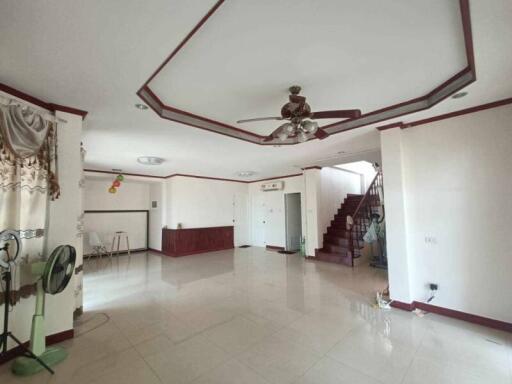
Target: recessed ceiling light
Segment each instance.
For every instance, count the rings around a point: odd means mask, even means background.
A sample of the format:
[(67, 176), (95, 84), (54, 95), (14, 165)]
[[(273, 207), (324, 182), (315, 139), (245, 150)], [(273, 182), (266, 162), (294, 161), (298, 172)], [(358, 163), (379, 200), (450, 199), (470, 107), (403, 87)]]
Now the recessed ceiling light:
[(147, 106), (143, 104), (138, 103), (134, 105), (136, 106), (135, 107), (140, 110), (147, 110), (148, 108)]
[(144, 165), (158, 165), (162, 164), (165, 160), (165, 159), (159, 157), (149, 156), (142, 156), (137, 158), (137, 162)]
[(240, 177), (248, 177), (252, 176), (256, 174), (256, 172), (252, 171), (241, 171), (236, 174)]
[(457, 99), (465, 97), (468, 93), (469, 92), (460, 92), (455, 94), (451, 97), (454, 99)]

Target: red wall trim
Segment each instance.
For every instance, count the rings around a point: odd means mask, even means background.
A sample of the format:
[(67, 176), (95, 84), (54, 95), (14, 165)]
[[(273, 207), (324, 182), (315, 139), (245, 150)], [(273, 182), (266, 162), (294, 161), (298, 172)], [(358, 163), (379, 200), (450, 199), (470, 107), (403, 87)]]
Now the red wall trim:
[(407, 128), (429, 123), (437, 121), (451, 118), (463, 115), (477, 112), (510, 104), (512, 104), (512, 98), (509, 98), (481, 105), (460, 110), (445, 114), (432, 117), (403, 124), (401, 128)]
[[(467, 66), (449, 79), (437, 86), (433, 90), (426, 94), (410, 100), (367, 113), (356, 119), (348, 119), (321, 127), (330, 135), (388, 120), (430, 108), (476, 80), (474, 53), (472, 39), (471, 19), (470, 15), (469, 0), (459, 0), (459, 6), (464, 38), (464, 47), (466, 52)], [(283, 142), (275, 140), (265, 141), (265, 137), (236, 127), (169, 106), (164, 104), (150, 88), (149, 84), (158, 74), (176, 55), (225, 1), (219, 0), (187, 35), (158, 68), (153, 73), (136, 93), (142, 99), (162, 118), (178, 122), (182, 124), (210, 131), (260, 145), (293, 145), (299, 143), (291, 139)]]
[(301, 173), (296, 173), (298, 174), (294, 174), (279, 176), (273, 177), (261, 179), (250, 181), (248, 181), (248, 183), (252, 183), (261, 182), (272, 180), (280, 179), (294, 177), (304, 175)]
[[(74, 337), (74, 329), (70, 329), (65, 331), (50, 335), (46, 336), (46, 344), (49, 345), (55, 344), (72, 338)], [(23, 355), (23, 350), (18, 346), (17, 346), (7, 351), (5, 355), (0, 358), (0, 364), (6, 363), (8, 361), (12, 360), (12, 359)], [(25, 342), (23, 346), (27, 347), (29, 346), (29, 342)]]
[[(286, 175), (266, 178), (262, 179), (254, 180), (242, 180), (223, 178), (196, 175), (188, 174), (173, 174), (166, 176), (156, 176), (152, 175), (142, 174), (129, 173), (121, 172), (124, 176), (135, 176), (153, 178), (163, 179), (167, 179), (178, 176), (193, 178), (214, 180), (223, 181), (242, 183), (247, 183), (247, 184), (265, 181), (292, 177), (301, 176), (302, 173)], [(118, 172), (89, 169), (84, 169), (84, 172), (91, 172), (116, 175), (120, 173)]]
[(284, 250), (285, 248), (281, 246), (267, 245), (266, 244), (266, 249), (269, 250)]
[[(163, 176), (156, 176), (152, 175), (142, 174), (129, 173), (121, 172), (123, 175), (128, 176), (133, 176), (146, 177), (153, 178), (164, 179), (167, 177)], [(84, 168), (84, 172), (91, 172), (107, 174), (118, 175), (119, 173), (120, 172), (107, 171), (103, 170), (85, 169)]]
[(444, 114), (410, 122), (406, 123), (400, 122), (390, 124), (375, 128), (380, 131), (383, 131), (389, 129), (395, 128), (399, 128), (404, 129), (426, 124), (442, 120), (478, 112), (489, 109), (491, 109), (507, 105), (512, 104), (512, 98), (508, 98), (468, 108)]
[(88, 113), (89, 112), (78, 109), (60, 105), (46, 102), (6, 85), (7, 84), (0, 83), (0, 90), (13, 96), (48, 110), (52, 112), (59, 111), (75, 114), (81, 116), (83, 120)]
[(403, 310), (411, 311), (417, 308), (427, 312), (435, 313), (444, 316), (449, 317), (468, 322), (512, 333), (512, 323), (508, 323), (503, 321), (492, 319), (477, 315), (442, 307), (416, 301), (409, 303), (405, 303), (398, 301), (392, 301), (391, 306)]
[(186, 174), (172, 174), (168, 176), (166, 176), (167, 179), (179, 176), (184, 177), (202, 179), (215, 180), (220, 181), (224, 181), (242, 183), (249, 183), (249, 181), (232, 179), (222, 178), (203, 176), (194, 175)]
[(376, 128), (377, 130), (382, 131), (389, 129), (396, 128), (403, 128), (403, 124), (402, 122), (398, 122), (396, 123), (392, 123), (385, 125), (377, 127)]

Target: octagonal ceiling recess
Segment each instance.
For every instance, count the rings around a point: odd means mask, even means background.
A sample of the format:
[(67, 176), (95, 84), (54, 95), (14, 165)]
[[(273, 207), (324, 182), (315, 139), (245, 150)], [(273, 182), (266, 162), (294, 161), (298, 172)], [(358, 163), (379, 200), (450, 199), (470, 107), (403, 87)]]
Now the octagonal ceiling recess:
[(289, 138), (284, 143), (277, 140), (263, 141), (278, 126), (276, 122), (259, 122), (242, 125), (235, 124), (238, 119), (262, 116), (279, 116), (279, 110), (287, 100), (287, 87), (299, 82), (313, 109), (322, 110), (359, 108), (363, 113), (361, 117), (342, 121), (328, 121), (323, 130), (331, 135), (429, 108), (474, 81), (475, 72), (468, 0), (451, 0), (432, 2), (421, 0), (386, 2), (353, 0), (309, 1), (286, 0), (274, 2), (244, 0), (232, 1), (221, 0), (216, 3), (138, 91), (138, 95), (162, 118), (262, 145), (295, 144), (296, 138)]

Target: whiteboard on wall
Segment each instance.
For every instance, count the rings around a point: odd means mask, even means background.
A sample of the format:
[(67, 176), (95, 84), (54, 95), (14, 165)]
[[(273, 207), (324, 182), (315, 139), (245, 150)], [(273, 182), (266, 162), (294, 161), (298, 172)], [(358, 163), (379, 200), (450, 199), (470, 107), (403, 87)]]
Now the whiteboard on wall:
[[(148, 239), (148, 233), (147, 228), (149, 211), (84, 211), (84, 229), (85, 233), (84, 240), (84, 254), (92, 254), (92, 248), (89, 242), (89, 233), (96, 232), (103, 243), (110, 252), (112, 243), (115, 232), (122, 231), (128, 233), (130, 250), (147, 249)], [(119, 248), (122, 252), (127, 250), (127, 244), (124, 235), (121, 239)], [(117, 241), (114, 249), (117, 250)]]

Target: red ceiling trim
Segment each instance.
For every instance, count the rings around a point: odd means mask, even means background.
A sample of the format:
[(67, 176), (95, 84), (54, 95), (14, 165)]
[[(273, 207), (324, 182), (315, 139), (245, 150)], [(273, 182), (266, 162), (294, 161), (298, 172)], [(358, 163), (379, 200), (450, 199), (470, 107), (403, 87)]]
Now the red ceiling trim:
[[(467, 61), (468, 66), (435, 88), (426, 95), (419, 97), (384, 108), (367, 113), (356, 119), (349, 119), (321, 127), (331, 135), (417, 112), (430, 108), (476, 80), (475, 64), (470, 15), (469, 0), (459, 0), (460, 13), (461, 17)], [(261, 145), (289, 145), (298, 144), (292, 138), (282, 143), (276, 139), (269, 141), (264, 141), (265, 137), (236, 127), (169, 106), (164, 104), (156, 94), (149, 88), (149, 84), (158, 74), (176, 55), (225, 1), (219, 0), (208, 12), (156, 70), (143, 85), (137, 93), (160, 117), (166, 119), (238, 139)], [(166, 116), (165, 111), (171, 112), (174, 116)]]
[(83, 120), (88, 113), (89, 112), (78, 109), (46, 102), (42, 100), (23, 92), (2, 83), (0, 83), (0, 90), (13, 96), (20, 99), (38, 106), (42, 108), (46, 109), (51, 112), (60, 111), (69, 113), (81, 116)]
[(187, 35), (181, 42), (155, 71), (144, 84), (143, 87), (148, 85), (150, 81), (154, 79), (154, 78), (163, 68), (183, 47), (190, 39), (203, 25), (215, 12), (224, 2), (224, 0), (218, 0), (216, 3), (208, 12), (199, 22)]

